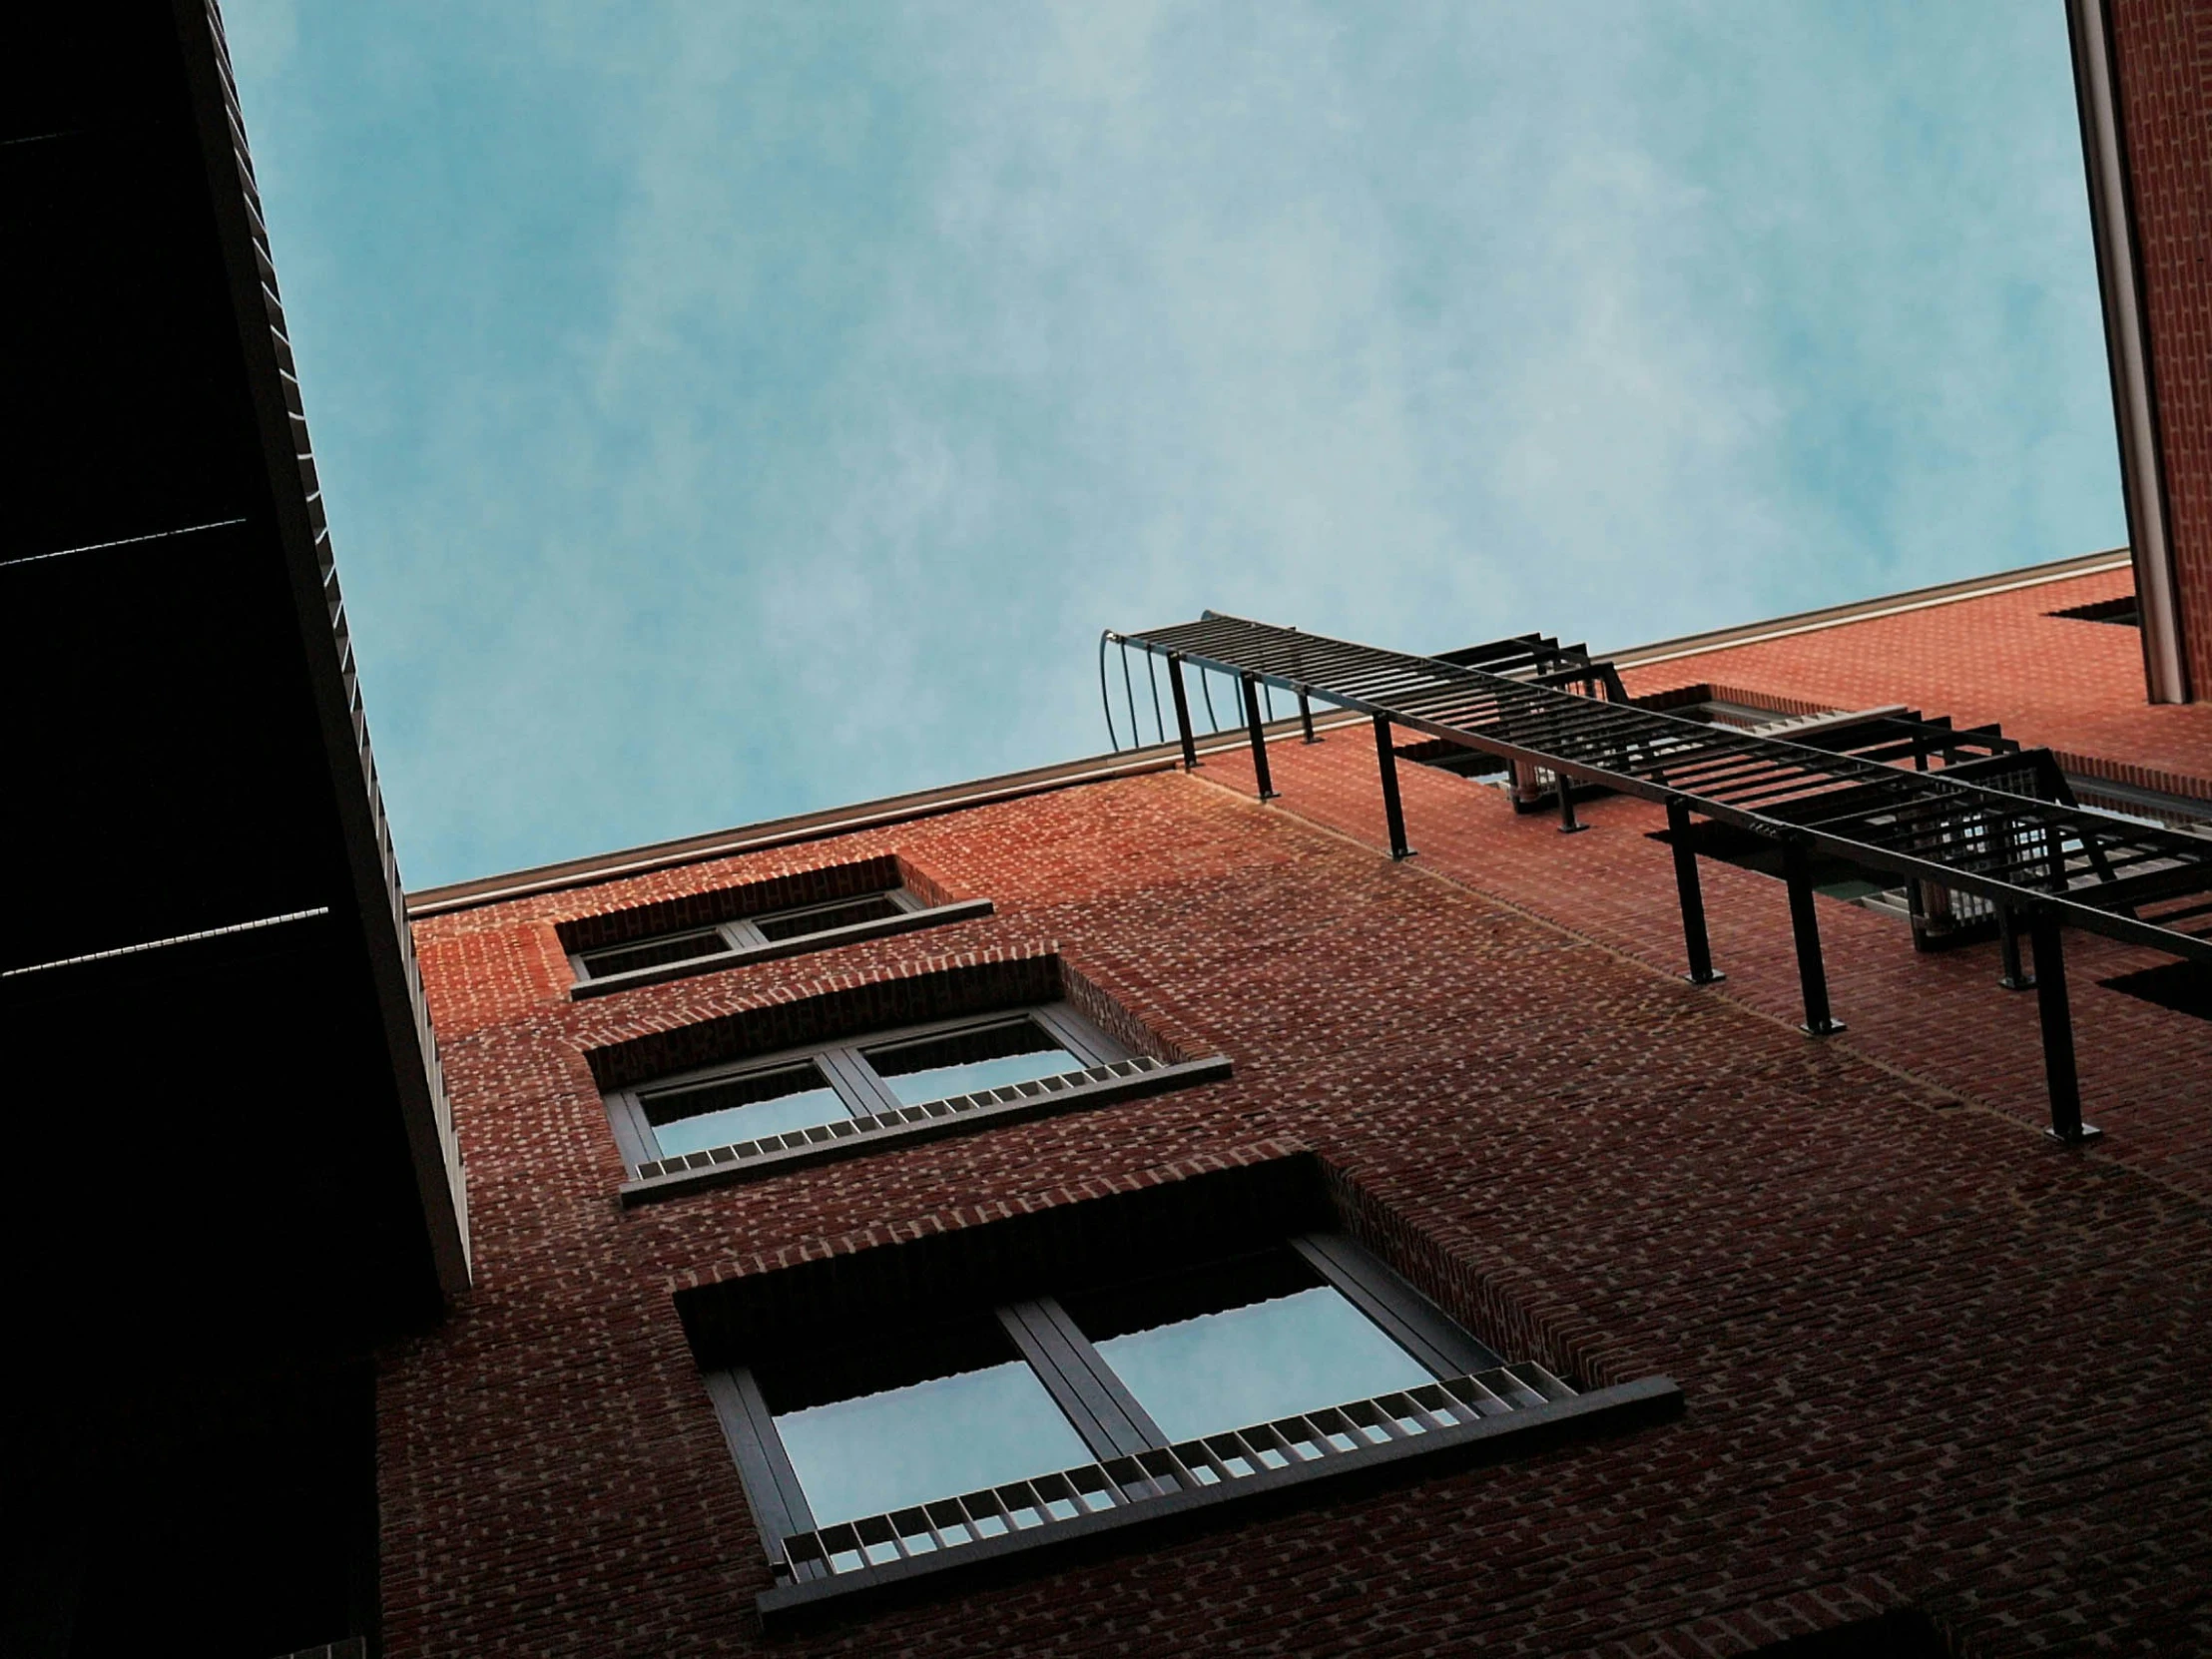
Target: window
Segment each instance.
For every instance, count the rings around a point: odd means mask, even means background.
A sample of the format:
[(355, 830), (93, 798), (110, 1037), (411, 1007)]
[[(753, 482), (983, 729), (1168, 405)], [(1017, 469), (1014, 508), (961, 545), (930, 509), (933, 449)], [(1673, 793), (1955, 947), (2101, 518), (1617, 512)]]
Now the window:
[(1170, 1070), (1126, 1049), (1063, 1001), (1047, 1005), (916, 1026), (695, 1071), (612, 1092), (606, 1098), (615, 1134), (634, 1173), (658, 1175), (692, 1157), (726, 1151), (742, 1157), (782, 1149), (788, 1140), (806, 1146), (821, 1134), (912, 1122), (910, 1114), (952, 1104), (997, 1105), (1002, 1092), (1051, 1082), (1067, 1087), (1098, 1081), (1089, 1074)]
[[(1085, 1555), (1139, 1547), (1263, 1508), (1394, 1477), (1400, 1463), (1424, 1478), (1591, 1432), (1633, 1428), (1680, 1414), (1682, 1391), (1663, 1375), (1575, 1387), (1541, 1365), (1501, 1360), (1345, 1231), (1378, 1224), (1399, 1238), (1403, 1223), (1309, 1151), (1235, 1162), (1081, 1198), (689, 1286), (674, 1301), (741, 1477), (774, 1579), (756, 1603), (771, 1630)], [(1531, 1315), (1491, 1290), (1494, 1318), (1519, 1329)], [(1408, 1237), (1414, 1259), (1452, 1275), (1450, 1263)]]
[(797, 904), (701, 925), (677, 926), (606, 944), (570, 949), (570, 961), (577, 979), (573, 995), (590, 996), (753, 961), (764, 960), (992, 913), (989, 899), (929, 905), (902, 886), (820, 902)]
[(2198, 1019), (2212, 1020), (2212, 963), (2192, 960), (2180, 960), (2099, 980), (2098, 984)]
[(682, 977), (992, 915), (989, 898), (954, 898), (929, 874), (896, 854), (886, 854), (801, 869), (718, 888), (680, 893), (621, 908), (587, 912), (555, 922), (555, 930), (575, 976), (570, 996), (592, 998)]
[(1578, 1405), (1585, 1397), (1536, 1365), (1506, 1366), (1345, 1234), (1323, 1232), (1161, 1273), (893, 1324), (854, 1319), (848, 1335), (756, 1355), (707, 1379), (782, 1588), (762, 1600), (805, 1600), (1063, 1537), (1069, 1523), (1127, 1521), (1323, 1473), (1444, 1441), (1533, 1408)]
[(766, 946), (918, 912), (924, 907), (910, 893), (895, 889), (848, 899), (790, 908), (700, 928), (662, 934), (637, 941), (578, 953), (571, 958), (580, 979), (604, 979), (664, 965), (720, 955), (757, 951)]

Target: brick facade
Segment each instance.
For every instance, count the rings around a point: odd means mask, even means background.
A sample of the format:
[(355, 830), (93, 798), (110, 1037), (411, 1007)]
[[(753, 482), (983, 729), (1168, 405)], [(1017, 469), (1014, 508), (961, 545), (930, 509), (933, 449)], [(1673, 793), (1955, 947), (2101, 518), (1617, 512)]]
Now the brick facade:
[(2009, 737), (2055, 750), (2069, 770), (2203, 799), (2212, 798), (2212, 700), (2188, 705), (2148, 705), (2144, 700), (2139, 636), (2136, 629), (2053, 614), (2132, 592), (2132, 574), (2123, 566), (2101, 573), (2070, 577), (1742, 644), (1649, 660), (1634, 652), (1623, 657), (1626, 687), (1640, 697), (1707, 683), (1720, 695), (1790, 713), (1820, 708), (1856, 710), (1898, 704), (1952, 718), (1962, 727), (1998, 721)]
[(2170, 538), (2189, 673), (2197, 700), (2212, 697), (2212, 5), (2203, 0), (2108, 0), (2117, 73), (2166, 475)]
[[(1687, 986), (1657, 811), (1626, 800), (1594, 801), (1571, 838), (1479, 782), (1401, 765), (1414, 859), (1384, 855), (1372, 740), (1346, 727), (1316, 745), (1274, 745), (1275, 804), (1257, 803), (1246, 756), (1102, 783), (426, 918), (416, 928), (471, 1174), (478, 1284), (442, 1327), (385, 1358), (379, 1393), (386, 1652), (396, 1655), (790, 1653), (1723, 1654), (1909, 1607), (1928, 1613), (1961, 1653), (2212, 1649), (2212, 1448), (2202, 1409), (2212, 1379), (2212, 1027), (2097, 985), (2146, 954), (2084, 939), (2072, 967), (2088, 1109), (2108, 1138), (2086, 1154), (2046, 1143), (2032, 1001), (1997, 989), (1992, 945), (1926, 958), (1891, 918), (1821, 900), (1842, 1038), (1802, 1037), (1780, 884), (1714, 863), (1706, 887), (1723, 987)], [(1664, 1372), (1684, 1390), (1682, 1418), (1457, 1473), (1437, 1473), (1121, 1553), (770, 1640), (752, 1607), (771, 1579), (677, 1304), (703, 1288), (1289, 1156), (1318, 1159), (1348, 1225), (1482, 1339), (1588, 1385)], [(746, 1028), (810, 997), (900, 998), (904, 978), (1022, 972), (1050, 959), (1173, 1054), (1227, 1053), (1234, 1078), (628, 1209), (593, 1066)], [(724, 889), (891, 856), (997, 908), (991, 917), (574, 1002), (561, 926), (652, 904), (682, 915)], [(1685, 663), (1678, 678), (1819, 703), (1852, 660), (1833, 638), (1781, 660)]]

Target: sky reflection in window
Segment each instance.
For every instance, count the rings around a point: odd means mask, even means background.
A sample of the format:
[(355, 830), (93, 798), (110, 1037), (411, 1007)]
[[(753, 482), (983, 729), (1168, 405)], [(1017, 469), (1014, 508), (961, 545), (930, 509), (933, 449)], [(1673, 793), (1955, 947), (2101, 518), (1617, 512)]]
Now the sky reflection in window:
[(1226, 1430), (1430, 1382), (1432, 1376), (1330, 1286), (1317, 1286), (1235, 1308), (1178, 1320), (1099, 1341), (1096, 1348), (1173, 1441)]
[(1013, 1362), (777, 1415), (776, 1423), (819, 1526), (866, 1516), (1089, 1462), (1091, 1454), (1026, 1363)]
[(814, 1066), (808, 1065), (748, 1076), (674, 1094), (647, 1098), (646, 1105), (663, 1158), (769, 1137), (848, 1117), (847, 1109)]
[(1031, 1019), (1019, 1019), (914, 1042), (895, 1044), (865, 1051), (868, 1062), (903, 1104), (917, 1104), (1082, 1070), (1085, 1064)]

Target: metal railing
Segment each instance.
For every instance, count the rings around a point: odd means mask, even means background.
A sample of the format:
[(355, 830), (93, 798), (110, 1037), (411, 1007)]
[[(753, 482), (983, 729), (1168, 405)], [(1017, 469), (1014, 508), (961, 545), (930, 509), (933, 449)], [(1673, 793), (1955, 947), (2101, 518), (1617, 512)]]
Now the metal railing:
[(778, 1570), (796, 1579), (821, 1579), (950, 1551), (998, 1537), (1047, 1529), (1084, 1516), (1137, 1505), (1176, 1493), (1228, 1486), (1279, 1469), (1335, 1465), (1372, 1448), (1409, 1440), (1576, 1394), (1572, 1387), (1539, 1365), (1523, 1362), (1155, 1448), (787, 1536)]
[[(1831, 1013), (1812, 886), (1811, 855), (1820, 852), (1965, 906), (1987, 905), (2005, 942), (2004, 984), (2037, 988), (2053, 1137), (2073, 1145), (2098, 1134), (2082, 1122), (2060, 936), (2063, 924), (2198, 961), (2212, 962), (2212, 839), (2077, 806), (2062, 786), (2035, 794), (1994, 787), (1973, 771), (2031, 763), (1994, 732), (1952, 733), (1927, 722), (1900, 722), (1900, 743), (1859, 754), (1820, 741), (1732, 730), (1628, 703), (1611, 668), (1546, 636), (1526, 635), (1429, 659), (1209, 612), (1199, 621), (1102, 639), (1164, 661), (1186, 768), (1199, 765), (1184, 681), (1185, 667), (1231, 677), (1241, 688), (1260, 798), (1275, 797), (1259, 700), (1264, 687), (1289, 692), (1309, 726), (1316, 700), (1373, 717), (1388, 845), (1393, 858), (1409, 856), (1391, 732), (1398, 727), (1509, 762), (1522, 795), (1533, 795), (1542, 772), (1552, 773), (1562, 831), (1576, 831), (1575, 782), (1663, 804), (1667, 812), (1692, 982), (1713, 983), (1691, 814), (1769, 837), (1781, 847), (1809, 1035), (1826, 1036), (1844, 1029)], [(1986, 740), (1985, 760), (1931, 770), (1929, 744), (1946, 750)], [(2034, 943), (2034, 979), (2019, 972), (2014, 923), (2024, 920)]]
[(2212, 842), (2078, 807), (2010, 793), (1936, 771), (1922, 772), (1591, 697), (1481, 667), (1403, 654), (1211, 613), (1197, 623), (1110, 637), (1179, 664), (1186, 663), (1382, 718), (1417, 732), (1663, 804), (1678, 800), (1704, 816), (1833, 853), (1874, 869), (1932, 881), (2027, 911), (2056, 910), (2069, 925), (2212, 962)]

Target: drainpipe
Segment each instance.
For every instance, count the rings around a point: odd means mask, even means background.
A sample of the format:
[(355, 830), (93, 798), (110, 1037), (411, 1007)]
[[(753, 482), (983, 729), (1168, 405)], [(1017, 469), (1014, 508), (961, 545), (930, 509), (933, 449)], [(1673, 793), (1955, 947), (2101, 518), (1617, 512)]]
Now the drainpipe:
[(2066, 0), (2093, 237), (2105, 324), (2126, 515), (2140, 617), (2148, 702), (2189, 703), (2191, 694), (2178, 607), (2154, 369), (2145, 322), (2145, 307), (2107, 0)]

